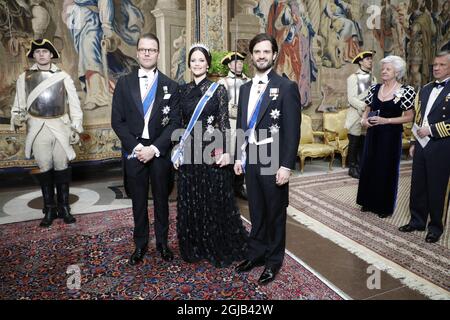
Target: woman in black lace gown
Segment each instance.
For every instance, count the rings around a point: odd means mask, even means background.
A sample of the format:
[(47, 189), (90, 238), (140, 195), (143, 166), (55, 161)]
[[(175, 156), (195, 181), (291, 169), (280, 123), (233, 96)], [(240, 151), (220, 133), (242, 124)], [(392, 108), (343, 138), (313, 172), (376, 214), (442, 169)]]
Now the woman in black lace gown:
[[(181, 257), (188, 262), (195, 262), (206, 259), (216, 267), (225, 267), (236, 261), (244, 259), (247, 246), (247, 233), (243, 226), (239, 211), (236, 205), (232, 186), (233, 176), (229, 154), (225, 152), (225, 133), (230, 127), (228, 115), (228, 101), (226, 90), (221, 84), (206, 104), (196, 124), (196, 128), (191, 132), (190, 143), (186, 143), (183, 154), (183, 164), (174, 163), (178, 171), (177, 224), (177, 232)], [(182, 113), (182, 125), (186, 128), (199, 101), (213, 82), (206, 78), (207, 70), (211, 62), (211, 55), (205, 46), (192, 46), (189, 52), (188, 63), (194, 77), (193, 81), (181, 87), (180, 109)], [(218, 135), (224, 140), (211, 153), (211, 142), (221, 140), (202, 141)], [(205, 139), (195, 136), (200, 132)]]

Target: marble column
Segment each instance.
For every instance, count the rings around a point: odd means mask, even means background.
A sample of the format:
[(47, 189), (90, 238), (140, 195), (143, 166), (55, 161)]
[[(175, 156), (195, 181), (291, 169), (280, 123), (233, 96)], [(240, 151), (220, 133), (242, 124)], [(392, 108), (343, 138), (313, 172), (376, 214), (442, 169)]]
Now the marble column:
[(159, 0), (155, 8), (152, 13), (156, 19), (156, 23), (157, 37), (159, 38), (160, 46), (160, 51), (158, 64), (158, 68), (165, 74), (170, 75), (171, 65), (171, 58), (174, 52), (173, 41), (182, 35), (183, 30), (186, 26), (186, 11), (178, 9), (178, 0), (165, 0), (163, 1)]

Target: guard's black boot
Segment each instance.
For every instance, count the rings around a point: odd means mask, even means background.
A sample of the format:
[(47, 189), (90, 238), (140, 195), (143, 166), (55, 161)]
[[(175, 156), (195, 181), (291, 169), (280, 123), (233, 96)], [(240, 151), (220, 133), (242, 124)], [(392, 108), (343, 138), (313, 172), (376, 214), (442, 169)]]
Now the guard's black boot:
[(359, 174), (358, 167), (354, 166), (355, 165), (350, 165), (348, 175), (356, 179), (359, 179), (360, 175)]
[(356, 167), (358, 175), (359, 177), (360, 173), (361, 165), (363, 154), (364, 147), (365, 141), (365, 135), (362, 135), (358, 137), (358, 142), (356, 150), (357, 154), (356, 161)]
[(43, 209), (44, 217), (41, 221), (40, 226), (43, 227), (48, 227), (52, 224), (53, 220), (57, 218), (57, 213), (55, 200), (54, 187), (54, 174), (53, 170), (51, 170), (46, 172), (37, 174), (35, 176), (38, 180), (40, 184), (43, 198)]
[(71, 176), (71, 168), (66, 169), (61, 171), (55, 171), (55, 181), (57, 193), (57, 201), (58, 217), (62, 218), (66, 224), (70, 224), (76, 222), (76, 220), (70, 212), (69, 199), (69, 184)]
[(348, 156), (349, 170), (348, 172), (349, 176), (353, 177), (354, 178), (359, 179), (359, 173), (357, 167), (357, 154), (358, 150), (357, 149), (359, 142), (359, 137), (357, 136), (352, 135), (348, 134), (349, 141), (348, 150)]

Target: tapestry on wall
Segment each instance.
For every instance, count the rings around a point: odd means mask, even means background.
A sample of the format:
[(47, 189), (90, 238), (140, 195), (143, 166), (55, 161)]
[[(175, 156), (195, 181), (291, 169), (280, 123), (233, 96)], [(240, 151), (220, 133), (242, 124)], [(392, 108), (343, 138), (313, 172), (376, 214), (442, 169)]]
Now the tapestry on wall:
[(434, 55), (441, 50), (449, 49), (450, 38), (449, 27), (450, 2), (446, 0), (328, 0), (260, 0), (255, 2), (254, 13), (261, 19), (261, 29), (274, 36), (279, 46), (279, 53), (275, 68), (278, 73), (298, 82), (303, 111), (317, 119), (316, 112), (333, 111), (347, 107), (346, 86), (346, 78), (358, 68), (350, 62), (355, 55), (364, 50), (376, 50), (374, 74), (378, 75), (380, 66), (377, 62), (387, 55), (398, 55), (406, 60), (408, 68), (404, 82), (417, 88), (432, 80), (432, 63)]

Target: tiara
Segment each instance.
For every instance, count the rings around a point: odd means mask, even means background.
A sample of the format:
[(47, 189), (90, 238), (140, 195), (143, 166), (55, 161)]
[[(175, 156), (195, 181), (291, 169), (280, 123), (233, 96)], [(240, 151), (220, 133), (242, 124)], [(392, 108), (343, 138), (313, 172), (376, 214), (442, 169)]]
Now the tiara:
[(193, 48), (199, 47), (205, 49), (209, 54), (210, 52), (209, 48), (204, 44), (202, 43), (194, 43), (194, 45), (193, 43), (189, 49), (189, 53)]

